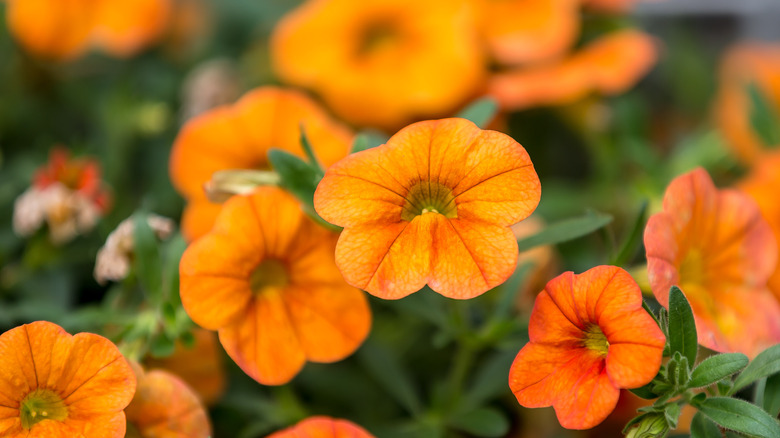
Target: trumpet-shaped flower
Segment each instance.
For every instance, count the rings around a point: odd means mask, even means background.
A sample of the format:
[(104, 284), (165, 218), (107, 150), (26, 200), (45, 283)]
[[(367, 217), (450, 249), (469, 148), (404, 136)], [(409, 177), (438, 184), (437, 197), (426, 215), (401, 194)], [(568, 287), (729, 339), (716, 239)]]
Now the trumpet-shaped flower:
[(755, 85), (767, 100), (770, 106), (780, 109), (780, 44), (760, 43), (737, 45), (728, 50), (721, 63), (719, 88), (715, 108), (715, 114), (720, 130), (726, 139), (728, 144), (739, 158), (746, 163), (753, 164), (760, 158), (767, 145), (763, 145), (763, 141), (752, 125), (750, 117), (752, 104), (748, 91), (749, 85)]
[(316, 362), (333, 362), (345, 358), (361, 344), (369, 332), (371, 316), (365, 295), (344, 282), (334, 263), (335, 235), (315, 223), (305, 215), (293, 197), (277, 188), (261, 187), (249, 195), (234, 196), (225, 203), (212, 231), (192, 244), (185, 252), (180, 263), (180, 294), (185, 310), (196, 323), (209, 330), (218, 330), (221, 343), (231, 358), (249, 375), (263, 384), (284, 384), (293, 378), (308, 360)]
[(218, 107), (188, 121), (175, 140), (170, 159), (170, 174), (174, 186), (188, 201), (182, 220), (182, 231), (188, 239), (194, 239), (208, 232), (222, 206), (207, 200), (203, 187), (216, 171), (234, 169), (250, 169), (265, 170), (271, 168), (266, 155), (269, 149), (276, 147), (304, 158), (300, 140), (302, 126), (321, 163), (326, 166), (347, 155), (351, 142), (352, 134), (346, 127), (334, 121), (313, 101), (301, 93), (295, 91), (272, 87), (262, 87), (248, 93), (234, 105)]
[(127, 57), (136, 53), (158, 39), (166, 28), (172, 7), (171, 0), (7, 0), (6, 18), (10, 31), (25, 49), (37, 55), (58, 60), (73, 59), (83, 54), (92, 46), (98, 47), (117, 57)]
[(777, 244), (770, 228), (754, 201), (737, 190), (718, 190), (705, 170), (699, 168), (673, 180), (667, 188), (663, 202), (663, 211), (652, 216), (647, 223), (644, 236), (648, 265), (648, 276), (654, 295), (662, 305), (668, 306), (669, 290), (672, 285), (678, 285), (685, 294), (692, 308), (701, 345), (719, 352), (742, 352), (752, 357), (765, 348), (780, 341), (780, 307), (767, 288), (767, 281), (775, 270), (777, 259)]
[(592, 43), (563, 61), (533, 67), (521, 67), (496, 74), (491, 79), (488, 85), (488, 93), (498, 100), (502, 107), (512, 110), (518, 110), (537, 106), (570, 104), (582, 99), (595, 92), (607, 95), (623, 93), (636, 84), (651, 68), (655, 64), (657, 57), (657, 49), (651, 37), (641, 32), (633, 30), (624, 30), (607, 35)]
[(484, 60), (470, 3), (465, 0), (310, 0), (281, 20), (274, 31), (271, 43), (271, 54), (274, 68), (282, 80), (317, 92), (338, 115), (356, 124), (394, 130), (415, 120), (448, 115), (479, 92), (485, 73)]
[(510, 370), (509, 385), (521, 405), (531, 408), (553, 406), (561, 426), (571, 429), (588, 429), (602, 422), (615, 408), (621, 388), (636, 388), (650, 382), (660, 369), (665, 337), (651, 316), (643, 309), (641, 291), (629, 274), (621, 268), (610, 266), (598, 266), (578, 275), (567, 272), (551, 280), (537, 298), (531, 316), (529, 327), (530, 342), (520, 350)]
[(134, 367), (137, 378), (137, 386), (136, 393), (131, 403), (125, 410), (128, 425), (126, 438), (207, 438), (211, 436), (211, 428), (207, 414), (196, 393), (175, 375), (163, 370), (144, 371), (137, 363)]
[(480, 129), (465, 119), (445, 119), (415, 123), (398, 132), (384, 145), (349, 156), (329, 168), (314, 194), (314, 206), (324, 219), (344, 228), (336, 248), (336, 262), (348, 283), (385, 299), (403, 298), (426, 285), (445, 296), (462, 299), (472, 298), (505, 281), (516, 268), (517, 243), (509, 226), (529, 216), (537, 206), (541, 193), (539, 179), (524, 148), (506, 134)]
[(472, 2), (479, 18), (479, 26), (482, 36), (495, 59), (502, 64), (514, 64), (545, 61), (564, 54), (575, 43), (580, 27), (579, 0), (473, 0)]
[(362, 428), (349, 421), (321, 416), (315, 416), (306, 419), (293, 426), (270, 435), (266, 438), (373, 438), (373, 436)]
[(136, 386), (136, 379), (131, 368), (114, 344), (105, 338), (94, 334), (82, 333), (72, 336), (53, 323), (39, 321), (12, 329), (0, 335), (0, 436), (8, 438), (31, 438), (36, 437), (59, 438), (121, 438), (125, 436), (125, 416), (123, 409), (131, 402)]

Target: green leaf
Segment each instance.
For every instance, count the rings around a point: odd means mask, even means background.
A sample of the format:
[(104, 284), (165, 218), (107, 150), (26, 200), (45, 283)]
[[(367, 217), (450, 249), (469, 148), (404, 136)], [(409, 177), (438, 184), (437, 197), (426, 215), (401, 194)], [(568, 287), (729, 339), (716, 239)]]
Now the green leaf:
[(464, 118), (473, 122), (479, 127), (484, 129), (494, 118), (498, 110), (498, 104), (496, 100), (490, 97), (484, 97), (475, 101), (458, 113), (456, 117)]
[(309, 165), (315, 170), (320, 178), (324, 177), (324, 172), (320, 163), (315, 154), (306, 134), (304, 125), (302, 123), (300, 126), (300, 142), (301, 146), (305, 153), (309, 161)]
[(693, 417), (690, 428), (691, 438), (722, 438), (721, 432), (718, 426), (713, 421), (709, 419), (700, 412), (697, 412)]
[(638, 214), (627, 237), (617, 254), (612, 260), (610, 264), (617, 266), (622, 266), (631, 261), (634, 257), (639, 247), (642, 242), (645, 226), (647, 220), (649, 203), (646, 200), (641, 206)]
[(156, 236), (154, 232), (148, 223), (148, 215), (145, 213), (136, 213), (133, 217), (133, 247), (135, 255), (134, 259), (137, 275), (148, 297), (155, 305), (159, 305), (162, 299), (162, 270), (161, 259)]
[(613, 219), (612, 215), (589, 211), (581, 217), (567, 219), (557, 222), (546, 227), (538, 233), (522, 239), (518, 240), (518, 247), (520, 252), (527, 251), (538, 246), (558, 244), (584, 236), (593, 232), (609, 224)]
[(776, 374), (767, 378), (764, 392), (763, 407), (771, 416), (776, 417), (780, 414), (780, 374)]
[(689, 364), (695, 363), (698, 348), (696, 328), (691, 307), (682, 291), (676, 286), (672, 286), (669, 293), (669, 339), (671, 354), (679, 352), (688, 359)]
[(356, 153), (379, 146), (385, 143), (389, 139), (386, 135), (377, 131), (371, 130), (364, 130), (355, 137), (350, 153)]
[(780, 343), (758, 354), (755, 358), (735, 380), (734, 385), (729, 394), (734, 394), (743, 388), (762, 378), (767, 377), (780, 372)]
[(399, 361), (397, 356), (387, 349), (376, 342), (367, 341), (356, 354), (358, 359), (369, 374), (402, 406), (410, 413), (417, 414), (422, 411), (422, 403), (409, 374)]
[(515, 304), (519, 293), (523, 288), (522, 286), (527, 279), (529, 274), (534, 267), (534, 261), (528, 261), (518, 266), (512, 275), (501, 287), (501, 294), (494, 310), (493, 317), (494, 321), (505, 319), (510, 315)]
[(743, 400), (726, 397), (712, 397), (706, 399), (697, 406), (700, 412), (722, 427), (753, 436), (769, 438), (775, 438), (780, 437), (780, 426), (774, 418), (757, 406)]
[(160, 333), (153, 339), (149, 348), (150, 353), (153, 357), (158, 358), (164, 358), (169, 356), (173, 354), (175, 349), (175, 342), (163, 333)]
[(316, 215), (313, 208), (313, 197), (317, 186), (322, 176), (319, 171), (298, 157), (285, 151), (277, 149), (270, 149), (268, 153), (268, 158), (274, 169), (279, 175), (281, 179), (281, 186), (290, 192), (303, 203), (305, 209), (309, 214)]
[(651, 382), (641, 387), (628, 390), (640, 398), (648, 400), (657, 398), (659, 394), (652, 391), (653, 384), (655, 383)]
[(180, 304), (179, 291), (179, 262), (183, 253), (188, 244), (181, 234), (177, 233), (167, 241), (164, 251), (165, 260), (163, 265), (162, 278), (163, 283), (162, 288), (164, 299), (169, 300), (174, 303)]
[(763, 92), (756, 83), (752, 83), (747, 86), (747, 91), (751, 101), (750, 120), (753, 129), (758, 135), (766, 146), (775, 147), (780, 145), (780, 118), (771, 103)]
[(679, 418), (681, 413), (681, 406), (677, 403), (669, 403), (664, 410), (664, 415), (668, 425), (672, 429), (677, 428)]
[(694, 388), (708, 386), (720, 380), (738, 372), (748, 365), (749, 360), (746, 355), (739, 353), (726, 353), (712, 356), (704, 360), (694, 369), (689, 387)]
[(492, 399), (506, 392), (506, 374), (512, 363), (517, 353), (511, 352), (497, 352), (487, 358), (477, 367), (473, 379), (466, 392), (460, 407), (464, 409), (474, 409)]
[(453, 428), (463, 431), (475, 436), (484, 437), (504, 437), (509, 429), (509, 422), (502, 412), (493, 408), (480, 408), (465, 414), (458, 415), (450, 419), (448, 424)]

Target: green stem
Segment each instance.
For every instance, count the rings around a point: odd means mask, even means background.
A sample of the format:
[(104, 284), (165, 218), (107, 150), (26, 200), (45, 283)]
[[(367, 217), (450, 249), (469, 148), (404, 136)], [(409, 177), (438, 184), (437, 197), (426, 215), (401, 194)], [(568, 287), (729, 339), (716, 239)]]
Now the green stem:
[(474, 361), (479, 348), (469, 337), (470, 333), (467, 321), (464, 313), (466, 308), (460, 305), (467, 303), (459, 302), (453, 302), (452, 305), (453, 324), (455, 328), (458, 342), (456, 355), (451, 367), (448, 381), (449, 383), (448, 390), (449, 402), (448, 409), (452, 410), (456, 408), (460, 400), (468, 373)]

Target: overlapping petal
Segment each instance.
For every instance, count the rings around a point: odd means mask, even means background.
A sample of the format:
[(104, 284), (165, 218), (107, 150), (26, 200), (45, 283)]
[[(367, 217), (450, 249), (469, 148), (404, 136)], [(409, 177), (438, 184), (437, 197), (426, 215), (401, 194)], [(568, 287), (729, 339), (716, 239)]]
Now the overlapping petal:
[[(748, 196), (733, 190), (718, 190), (704, 169), (697, 169), (675, 179), (668, 187), (664, 199), (664, 210), (649, 219), (645, 232), (649, 280), (655, 296), (664, 306), (668, 305), (668, 295), (671, 285), (678, 285), (685, 293), (693, 309), (701, 344), (717, 351), (739, 351), (749, 355), (757, 354), (759, 347), (780, 341), (780, 307), (765, 298), (767, 281), (774, 272), (777, 262), (777, 245), (771, 230), (757, 206)], [(766, 302), (766, 306), (756, 307), (756, 301)]]
[(277, 432), (268, 436), (267, 438), (373, 438), (373, 436), (361, 427), (351, 422), (344, 420), (321, 416), (316, 416), (308, 418), (289, 428)]

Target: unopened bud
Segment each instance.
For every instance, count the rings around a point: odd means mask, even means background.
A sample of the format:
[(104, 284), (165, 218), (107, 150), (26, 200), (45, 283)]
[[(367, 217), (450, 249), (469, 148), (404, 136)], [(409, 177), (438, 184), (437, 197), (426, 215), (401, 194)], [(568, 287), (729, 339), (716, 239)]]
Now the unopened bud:
[(224, 170), (215, 172), (212, 176), (212, 179), (204, 184), (204, 189), (207, 197), (211, 202), (218, 203), (222, 203), (234, 195), (246, 194), (250, 193), (259, 186), (278, 185), (280, 181), (279, 175), (272, 171), (246, 170)]
[(626, 438), (662, 438), (666, 437), (669, 431), (669, 426), (664, 415), (659, 413), (660, 414), (651, 414), (646, 416), (637, 424), (636, 424), (629, 429), (626, 434)]

